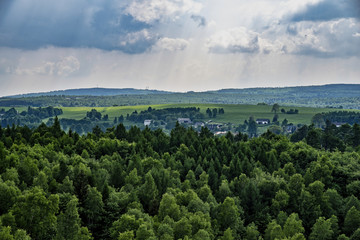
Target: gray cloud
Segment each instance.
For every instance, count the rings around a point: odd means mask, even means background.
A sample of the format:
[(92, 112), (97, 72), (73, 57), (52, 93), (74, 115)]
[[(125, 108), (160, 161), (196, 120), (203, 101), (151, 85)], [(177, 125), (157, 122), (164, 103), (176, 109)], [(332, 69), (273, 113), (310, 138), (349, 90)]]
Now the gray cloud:
[[(36, 62), (33, 66), (18, 66), (14, 67), (8, 62), (3, 62), (6, 67), (6, 71), (5, 73), (9, 74), (13, 74), (27, 76), (40, 76), (38, 75), (47, 76), (52, 76), (67, 77), (78, 72), (80, 69), (80, 62), (77, 57), (71, 55), (69, 56), (63, 57), (54, 61), (44, 61), (40, 63)], [(0, 59), (0, 64), (3, 63)]]
[(0, 75), (3, 74), (10, 74), (14, 72), (16, 67), (16, 63), (9, 59), (5, 58), (0, 58)]
[(223, 54), (253, 53), (274, 54), (280, 54), (306, 56), (318, 58), (339, 58), (360, 57), (360, 31), (357, 19), (353, 18), (341, 18), (332, 20), (319, 22), (315, 21), (309, 21), (291, 22), (287, 24), (275, 24), (268, 29), (262, 32), (255, 32), (243, 27), (235, 28), (224, 31), (220, 31), (208, 38), (206, 45), (210, 53)]
[(247, 29), (243, 27), (231, 29), (225, 31), (221, 31), (215, 34), (209, 38), (206, 45), (210, 52), (223, 54), (226, 53), (258, 53), (260, 48), (259, 43), (259, 39), (258, 34)]
[(318, 3), (309, 5), (304, 9), (290, 16), (290, 21), (298, 22), (299, 21), (325, 21), (342, 18), (360, 18), (360, 0), (324, 0)]
[(191, 15), (191, 19), (195, 21), (198, 25), (200, 27), (205, 27), (207, 25), (207, 21), (205, 17), (198, 15)]
[(178, 51), (182, 51), (186, 49), (190, 42), (184, 39), (178, 39), (168, 38), (166, 37), (164, 38), (159, 39), (153, 49), (155, 51), (163, 51), (163, 50), (171, 52)]
[(119, 37), (117, 45), (117, 49), (118, 49), (126, 53), (142, 53), (146, 51), (152, 47), (156, 42), (158, 38), (155, 34), (150, 33), (148, 30), (144, 29), (140, 31), (128, 33), (127, 35)]
[(126, 7), (125, 12), (129, 14), (139, 21), (144, 22), (149, 24), (157, 21), (176, 20), (180, 16), (186, 14), (190, 14), (197, 13), (202, 9), (202, 4), (193, 0), (140, 0), (132, 0), (130, 4)]
[[(131, 34), (135, 35), (139, 32), (150, 29), (151, 25), (137, 20), (131, 15), (124, 13), (127, 1), (105, 1), (95, 0), (90, 2), (85, 0), (73, 1), (69, 0), (65, 0), (57, 2), (42, 0), (34, 1), (30, 2), (25, 0), (11, 1), (0, 1), (0, 42), (0, 46), (24, 49), (36, 49), (48, 46), (65, 47), (76, 47), (97, 48), (105, 50), (118, 50), (128, 53), (140, 53), (146, 51), (155, 43), (153, 38), (131, 38)], [(137, 43), (134, 39), (138, 39)]]
[(287, 24), (277, 25), (261, 34), (261, 38), (266, 40), (267, 45), (272, 49), (272, 52), (296, 55), (300, 55), (311, 56), (319, 58), (339, 58), (358, 57), (360, 54), (360, 31), (357, 20), (353, 18), (343, 18), (320, 22), (308, 21), (294, 22)]

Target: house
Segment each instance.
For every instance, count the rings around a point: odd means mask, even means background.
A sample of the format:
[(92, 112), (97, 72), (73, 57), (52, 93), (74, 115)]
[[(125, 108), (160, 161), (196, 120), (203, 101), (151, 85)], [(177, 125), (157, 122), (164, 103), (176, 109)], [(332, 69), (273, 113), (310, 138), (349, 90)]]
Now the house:
[(204, 127), (206, 125), (202, 122), (197, 122), (194, 124), (194, 128)]
[(178, 118), (178, 120), (176, 120), (180, 123), (178, 124), (191, 124), (192, 122), (190, 118)]
[(286, 132), (289, 133), (294, 133), (297, 129), (297, 127), (293, 125), (290, 125), (286, 126)]
[(149, 126), (151, 124), (152, 120), (144, 120), (144, 126)]
[(212, 124), (207, 124), (207, 128), (210, 130), (215, 130), (220, 128), (224, 125), (216, 123), (210, 123)]
[(256, 123), (260, 125), (265, 125), (270, 124), (270, 120), (268, 119), (256, 119)]
[(217, 131), (216, 133), (215, 131), (215, 136), (224, 136), (229, 132), (225, 131)]
[(331, 124), (334, 124), (337, 128), (342, 126), (343, 125), (348, 123), (342, 122), (334, 122)]

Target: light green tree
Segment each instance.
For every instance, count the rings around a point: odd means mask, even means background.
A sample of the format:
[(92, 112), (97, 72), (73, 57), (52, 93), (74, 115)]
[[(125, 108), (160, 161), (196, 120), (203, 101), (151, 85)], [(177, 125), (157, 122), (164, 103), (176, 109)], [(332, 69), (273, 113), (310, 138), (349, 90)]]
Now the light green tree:
[(245, 237), (247, 240), (258, 240), (258, 239), (260, 235), (259, 230), (258, 232), (257, 226), (253, 223), (249, 224), (246, 228)]
[(80, 219), (77, 208), (78, 200), (74, 197), (67, 203), (66, 207), (65, 212), (61, 212), (59, 216), (58, 217), (57, 228), (57, 232), (56, 239), (59, 240), (77, 240), (80, 233), (81, 228), (80, 223)]
[(25, 230), (29, 233), (32, 238), (37, 239), (53, 239), (56, 231), (56, 217), (55, 215), (58, 211), (59, 199), (58, 195), (53, 195), (47, 196), (43, 190), (39, 187), (35, 187), (21, 195), (13, 207), (12, 212), (15, 217), (17, 226)]
[(324, 217), (321, 217), (317, 219), (316, 222), (312, 228), (312, 231), (309, 237), (310, 240), (329, 240), (333, 238), (334, 232), (332, 229), (332, 225), (330, 219), (326, 220), (325, 219)]
[(266, 229), (265, 232), (265, 240), (283, 239), (285, 236), (283, 232), (282, 227), (275, 221), (277, 220), (274, 220), (268, 224)]
[(237, 233), (237, 232), (242, 231), (244, 227), (243, 224), (242, 220), (240, 219), (240, 215), (239, 210), (235, 203), (234, 199), (227, 196), (223, 203), (219, 205), (217, 218), (219, 226), (221, 231), (224, 231), (229, 228), (233, 229), (233, 231)]
[(360, 211), (358, 210), (353, 206), (354, 207), (350, 208), (345, 217), (344, 224), (344, 232), (349, 236), (351, 236), (356, 230), (360, 225)]
[(221, 240), (234, 240), (234, 239), (231, 228), (229, 228), (225, 231), (224, 232), (224, 233), (222, 237), (221, 236)]
[(305, 231), (302, 225), (302, 221), (299, 219), (298, 214), (294, 213), (292, 213), (285, 222), (283, 230), (286, 237), (292, 237), (299, 233), (304, 233)]
[(165, 193), (162, 198), (159, 208), (159, 219), (162, 220), (167, 216), (171, 217), (172, 219), (176, 221), (180, 219), (180, 208), (176, 201), (175, 197), (173, 195), (166, 193)]

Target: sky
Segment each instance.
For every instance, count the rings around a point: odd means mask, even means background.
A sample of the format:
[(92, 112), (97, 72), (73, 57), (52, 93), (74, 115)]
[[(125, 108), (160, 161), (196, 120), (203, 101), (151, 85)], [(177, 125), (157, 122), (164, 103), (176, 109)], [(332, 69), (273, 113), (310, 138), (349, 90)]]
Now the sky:
[(65, 89), (94, 87), (154, 89), (176, 91), (201, 91), (228, 88), (275, 87), (340, 83), (360, 83), (360, 0), (180, 0), (31, 0), (0, 0), (0, 96), (32, 92), (40, 92)]

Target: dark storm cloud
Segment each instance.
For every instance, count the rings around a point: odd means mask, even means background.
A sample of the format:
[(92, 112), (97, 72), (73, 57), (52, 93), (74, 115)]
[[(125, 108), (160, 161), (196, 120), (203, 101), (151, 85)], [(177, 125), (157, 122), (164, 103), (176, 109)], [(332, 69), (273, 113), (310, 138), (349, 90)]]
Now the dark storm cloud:
[(325, 21), (342, 18), (355, 18), (360, 19), (360, 0), (324, 0), (316, 4), (312, 4), (308, 5), (305, 9), (296, 13), (290, 17), (290, 20), (295, 22), (304, 21)]
[(65, 0), (56, 2), (44, 0), (31, 1), (19, 0), (2, 0), (0, 3), (0, 46), (24, 49), (38, 49), (46, 46), (69, 47), (84, 47), (97, 48), (105, 50), (119, 50), (128, 53), (140, 53), (145, 51), (154, 44), (154, 39), (148, 34), (142, 34), (145, 30), (150, 28), (150, 25), (137, 21), (131, 16), (123, 13), (126, 1), (103, 1), (97, 0), (91, 1), (81, 0), (75, 1)]

